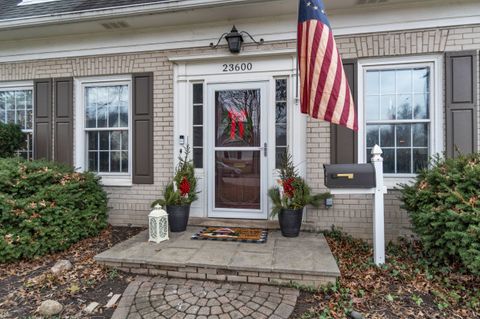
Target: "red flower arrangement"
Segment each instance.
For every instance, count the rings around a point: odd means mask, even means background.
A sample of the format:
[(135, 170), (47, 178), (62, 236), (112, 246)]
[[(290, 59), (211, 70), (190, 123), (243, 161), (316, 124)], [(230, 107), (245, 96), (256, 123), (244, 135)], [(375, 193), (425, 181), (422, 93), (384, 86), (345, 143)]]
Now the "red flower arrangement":
[(293, 185), (293, 183), (295, 180), (296, 179), (292, 177), (284, 180), (282, 180), (282, 184), (284, 195), (289, 198), (292, 198), (294, 195), (295, 189)]
[(190, 184), (186, 176), (185, 175), (180, 183), (179, 187), (180, 195), (183, 197), (188, 197), (189, 194), (191, 189)]

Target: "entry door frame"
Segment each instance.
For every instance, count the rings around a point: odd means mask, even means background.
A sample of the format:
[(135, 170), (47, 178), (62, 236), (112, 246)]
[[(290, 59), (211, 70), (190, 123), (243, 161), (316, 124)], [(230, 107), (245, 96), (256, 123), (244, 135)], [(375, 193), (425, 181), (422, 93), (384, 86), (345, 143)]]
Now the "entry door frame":
[[(244, 81), (240, 82), (208, 83), (206, 89), (207, 93), (206, 100), (206, 113), (207, 124), (206, 133), (207, 141), (206, 145), (208, 174), (207, 178), (208, 200), (208, 209), (207, 214), (209, 218), (248, 219), (259, 219), (266, 220), (268, 217), (268, 198), (267, 194), (269, 179), (269, 160), (270, 152), (268, 152), (269, 132), (268, 110), (269, 106), (269, 81)], [(225, 148), (217, 148), (215, 144), (216, 130), (215, 119), (216, 109), (215, 92), (223, 90), (260, 90), (260, 145), (257, 147), (232, 147), (233, 151), (239, 150), (248, 151), (259, 151), (261, 155), (260, 160), (260, 210), (221, 208), (215, 208), (216, 182), (215, 154), (216, 150)], [(267, 145), (266, 150), (263, 145)]]

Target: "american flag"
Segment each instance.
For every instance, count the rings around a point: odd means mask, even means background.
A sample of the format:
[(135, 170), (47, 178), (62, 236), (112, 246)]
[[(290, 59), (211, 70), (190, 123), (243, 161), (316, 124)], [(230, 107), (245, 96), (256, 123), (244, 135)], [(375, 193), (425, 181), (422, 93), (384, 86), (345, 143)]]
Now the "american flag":
[(338, 52), (332, 31), (325, 10), (323, 0), (300, 0), (298, 28), (298, 56), (300, 76), (300, 101), (302, 113), (307, 114), (314, 118), (323, 120), (344, 126), (356, 131), (358, 126), (353, 98), (344, 70), (341, 58)]

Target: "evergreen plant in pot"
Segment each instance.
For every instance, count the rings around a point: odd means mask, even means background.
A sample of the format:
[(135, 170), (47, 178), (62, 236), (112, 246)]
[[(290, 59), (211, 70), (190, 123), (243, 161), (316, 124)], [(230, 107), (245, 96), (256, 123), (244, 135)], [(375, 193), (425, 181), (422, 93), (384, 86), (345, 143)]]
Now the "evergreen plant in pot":
[(164, 198), (156, 201), (152, 203), (152, 207), (159, 204), (165, 207), (168, 214), (168, 220), (171, 233), (172, 232), (181, 232), (185, 231), (188, 223), (191, 203), (198, 199), (198, 193), (196, 190), (197, 180), (195, 176), (195, 170), (192, 160), (189, 158), (190, 154), (190, 147), (187, 145), (184, 149), (183, 155), (179, 155), (179, 162), (176, 168), (174, 177), (172, 182), (167, 185), (164, 194)]
[(278, 186), (271, 188), (268, 193), (273, 205), (271, 213), (272, 217), (278, 216), (281, 232), (284, 237), (298, 237), (301, 227), (304, 207), (308, 205), (319, 207), (322, 201), (331, 195), (329, 193), (317, 194), (312, 194), (309, 186), (299, 175), (293, 163), (292, 156), (287, 151), (283, 158), (280, 170), (280, 177), (278, 181)]

